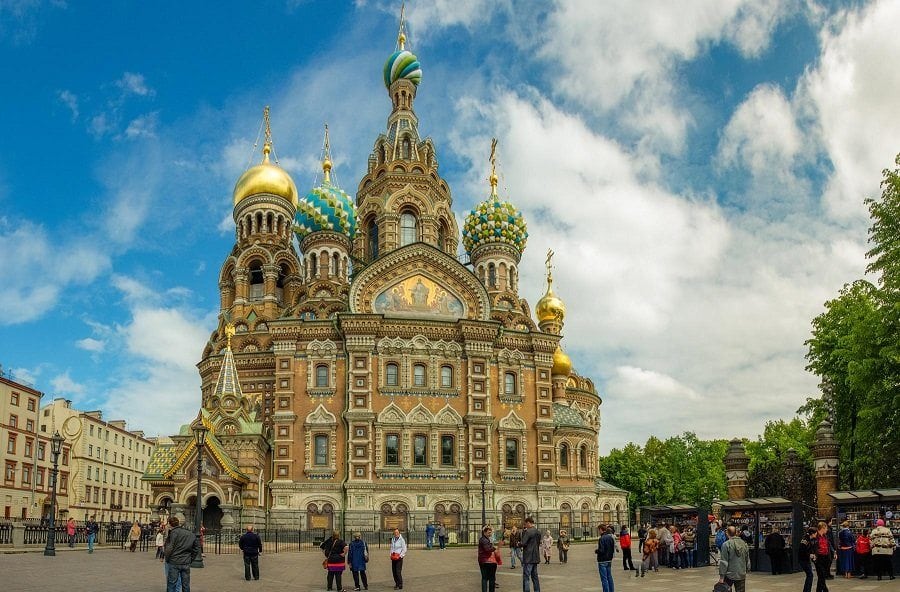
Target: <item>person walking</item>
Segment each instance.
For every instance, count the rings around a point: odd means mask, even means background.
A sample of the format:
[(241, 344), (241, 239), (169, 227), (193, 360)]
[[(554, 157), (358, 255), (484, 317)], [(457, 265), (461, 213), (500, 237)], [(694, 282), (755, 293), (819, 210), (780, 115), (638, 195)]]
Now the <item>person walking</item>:
[(515, 569), (516, 565), (516, 559), (518, 558), (519, 562), (522, 563), (521, 533), (515, 524), (510, 528), (510, 533), (508, 538), (510, 551), (510, 557), (511, 569)]
[[(640, 576), (644, 577), (646, 572), (651, 570), (658, 573), (658, 557), (659, 541), (657, 538), (657, 531), (652, 528), (648, 530), (647, 537), (642, 548), (642, 561), (641, 565)], [(639, 574), (636, 572), (635, 577)]]
[(842, 573), (846, 579), (852, 578), (854, 567), (853, 559), (855, 554), (856, 538), (849, 527), (850, 525), (848, 521), (844, 521), (841, 525), (841, 529), (838, 534), (838, 573)]
[(200, 554), (200, 544), (197, 536), (180, 525), (178, 518), (173, 516), (168, 519), (170, 528), (167, 537), (165, 547), (165, 554), (167, 569), (167, 592), (176, 592), (179, 579), (182, 592), (190, 592), (190, 565)]
[(97, 535), (100, 529), (99, 525), (96, 521), (94, 516), (92, 515), (85, 525), (85, 529), (87, 537), (88, 553), (93, 553)]
[(426, 547), (429, 551), (433, 548), (434, 538), (436, 530), (434, 524), (429, 520), (426, 525), (425, 529), (426, 541)]
[(886, 574), (891, 581), (895, 579), (892, 562), (896, 542), (890, 529), (886, 527), (883, 519), (877, 519), (876, 526), (870, 533), (870, 540), (872, 551), (873, 569), (877, 576), (878, 581), (882, 581), (882, 575)]
[[(395, 584), (394, 590), (403, 590), (403, 581), (402, 577), (403, 561), (407, 551), (407, 544), (399, 530), (395, 528), (390, 543), (390, 556), (392, 568), (392, 573)], [(443, 528), (443, 524), (440, 526)]]
[(360, 591), (360, 579), (364, 589), (368, 591), (368, 586), (366, 569), (369, 559), (367, 543), (361, 537), (360, 531), (353, 534), (353, 541), (350, 543), (348, 553), (348, 561), (354, 582), (354, 591)]
[(558, 539), (557, 540), (558, 557), (561, 564), (567, 564), (567, 557), (570, 544), (570, 539), (566, 530), (560, 530)]
[(498, 550), (494, 545), (492, 541), (492, 528), (489, 526), (484, 526), (482, 530), (482, 534), (479, 540), (477, 558), (481, 574), (481, 588), (482, 592), (495, 592), (496, 582), (497, 560)]
[(619, 534), (619, 545), (622, 551), (623, 570), (628, 571), (637, 571), (633, 564), (632, 551), (632, 542), (631, 535), (628, 528), (623, 525)]
[(68, 542), (68, 546), (73, 549), (75, 545), (76, 531), (76, 522), (74, 517), (70, 517), (66, 523), (66, 531)]
[(646, 540), (649, 528), (644, 524), (639, 525), (638, 533), (639, 543), (638, 548), (638, 552), (642, 552), (643, 547)]
[(132, 525), (129, 531), (129, 539), (130, 545), (129, 550), (134, 553), (137, 545), (141, 538), (142, 531), (138, 521), (135, 520)]
[(534, 520), (530, 517), (526, 517), (524, 521), (524, 529), (521, 536), (523, 576), (523, 592), (529, 592), (531, 587), (533, 587), (533, 592), (540, 592), (540, 585), (538, 573), (538, 567), (540, 560), (541, 533), (534, 526)]
[(553, 538), (551, 533), (549, 529), (546, 529), (541, 540), (541, 545), (540, 547), (542, 556), (545, 564), (550, 564), (551, 551), (553, 544)]
[(728, 540), (723, 544), (720, 554), (720, 559), (718, 564), (720, 577), (719, 582), (727, 585), (730, 590), (733, 585), (735, 592), (745, 592), (747, 574), (750, 569), (750, 559), (749, 548), (745, 542), (738, 536), (735, 527), (729, 526), (727, 532)]
[(614, 587), (611, 564), (615, 553), (615, 541), (612, 527), (601, 524), (598, 528), (599, 533), (598, 546), (595, 552), (597, 560), (599, 575), (603, 592), (614, 592)]
[(259, 556), (262, 552), (263, 548), (262, 542), (258, 534), (254, 532), (254, 525), (248, 524), (246, 527), (246, 531), (239, 539), (239, 549), (243, 552), (244, 572), (245, 580), (249, 581), (251, 577), (255, 580), (259, 580), (260, 576), (259, 571)]
[(447, 530), (444, 524), (441, 522), (437, 528), (437, 532), (439, 544), (439, 549), (444, 550), (446, 546), (448, 536), (447, 534)]
[(813, 543), (813, 538), (816, 532), (815, 528), (809, 527), (801, 538), (799, 543), (798, 554), (798, 562), (805, 575), (804, 587), (802, 592), (812, 592), (813, 574), (812, 563), (815, 559)]
[(835, 556), (835, 552), (831, 538), (828, 534), (828, 525), (824, 522), (819, 522), (817, 526), (817, 531), (813, 543), (813, 552), (815, 556), (814, 563), (817, 577), (816, 588), (816, 592), (828, 592), (828, 587), (826, 582), (830, 574), (830, 568), (832, 560)]
[(871, 542), (869, 538), (870, 529), (863, 529), (862, 533), (856, 537), (855, 548), (855, 564), (860, 575), (860, 579), (866, 579), (871, 571), (871, 561), (872, 557), (871, 548)]

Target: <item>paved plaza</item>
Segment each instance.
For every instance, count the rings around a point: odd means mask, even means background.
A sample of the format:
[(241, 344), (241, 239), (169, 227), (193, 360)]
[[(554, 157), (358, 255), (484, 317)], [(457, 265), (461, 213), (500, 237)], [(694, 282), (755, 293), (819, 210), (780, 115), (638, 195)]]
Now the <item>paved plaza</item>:
[[(40, 553), (0, 554), (0, 590), (11, 592), (119, 592), (164, 590), (162, 566), (153, 556), (153, 552), (135, 553), (113, 549), (101, 549), (90, 555), (83, 550), (61, 549), (55, 557), (45, 557)], [(322, 555), (314, 550), (263, 555), (260, 560), (261, 582), (248, 582), (243, 579), (243, 564), (240, 555), (210, 555), (206, 557), (206, 568), (192, 571), (192, 591), (197, 592), (244, 592), (255, 590), (270, 592), (325, 592), (325, 573), (321, 566)], [(450, 548), (444, 551), (412, 549), (406, 559), (404, 569), (404, 590), (412, 592), (480, 592), (480, 580), (475, 558), (475, 548)], [(597, 572), (593, 545), (581, 544), (572, 547), (568, 564), (540, 565), (539, 572), (543, 592), (597, 592), (601, 589)], [(619, 568), (614, 573), (616, 592), (710, 592), (717, 576), (713, 568), (677, 571), (668, 569), (640, 578), (629, 577)], [(775, 576), (752, 573), (747, 588), (748, 592), (793, 592), (802, 590), (803, 575)], [(372, 548), (368, 572), (370, 589), (374, 592), (393, 591), (388, 554), (385, 549)], [(828, 583), (831, 591), (883, 591), (900, 592), (900, 578), (892, 581), (834, 579)], [(497, 570), (502, 592), (519, 592), (521, 588), (521, 570), (511, 570), (507, 562)], [(352, 589), (352, 578), (347, 570), (344, 577), (344, 587)]]

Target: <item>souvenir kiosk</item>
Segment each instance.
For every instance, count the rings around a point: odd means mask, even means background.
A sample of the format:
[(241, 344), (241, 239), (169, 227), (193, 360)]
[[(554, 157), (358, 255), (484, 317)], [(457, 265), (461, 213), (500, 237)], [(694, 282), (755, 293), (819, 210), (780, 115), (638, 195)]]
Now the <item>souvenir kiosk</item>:
[[(836, 512), (836, 519), (835, 530), (839, 529), (842, 522), (848, 521), (852, 532), (856, 535), (861, 534), (863, 529), (874, 529), (876, 519), (883, 519), (890, 530), (900, 548), (900, 487), (890, 489), (830, 492), (828, 495), (835, 500)], [(900, 573), (900, 549), (895, 549), (893, 557), (893, 568), (895, 574)]]
[(765, 553), (764, 542), (765, 536), (773, 529), (782, 535), (785, 541), (785, 566), (789, 572), (798, 571), (797, 550), (803, 533), (804, 519), (802, 504), (778, 497), (754, 498), (739, 500), (727, 500), (719, 502), (724, 525), (733, 525), (750, 533), (750, 547), (751, 569), (755, 571), (772, 571), (769, 556)]
[(643, 506), (639, 508), (639, 513), (642, 524), (650, 524), (654, 526), (663, 523), (676, 526), (682, 533), (688, 525), (694, 529), (696, 534), (695, 563), (696, 568), (709, 565), (709, 549), (710, 529), (708, 520), (709, 510), (690, 505), (677, 504), (668, 505)]

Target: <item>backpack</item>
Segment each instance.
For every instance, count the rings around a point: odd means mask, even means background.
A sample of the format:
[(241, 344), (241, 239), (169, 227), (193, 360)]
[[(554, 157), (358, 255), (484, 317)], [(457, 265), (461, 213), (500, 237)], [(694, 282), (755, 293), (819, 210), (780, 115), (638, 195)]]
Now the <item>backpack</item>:
[(719, 529), (716, 534), (715, 541), (716, 548), (720, 550), (728, 538), (724, 529)]

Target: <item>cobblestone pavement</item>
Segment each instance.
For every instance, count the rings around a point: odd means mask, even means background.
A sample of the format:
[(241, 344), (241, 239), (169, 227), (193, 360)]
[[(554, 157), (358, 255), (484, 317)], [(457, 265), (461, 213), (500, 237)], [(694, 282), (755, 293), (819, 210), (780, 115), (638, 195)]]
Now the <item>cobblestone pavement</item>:
[[(90, 555), (83, 549), (59, 549), (56, 557), (45, 557), (40, 553), (0, 554), (0, 592), (119, 592), (164, 590), (162, 564), (153, 558), (153, 552), (135, 553), (113, 549), (101, 549)], [(322, 554), (313, 551), (267, 554), (260, 558), (261, 582), (243, 580), (243, 564), (240, 555), (207, 555), (205, 569), (192, 570), (192, 592), (308, 592), (325, 592), (325, 573), (321, 566)], [(451, 548), (444, 551), (412, 549), (406, 559), (404, 569), (404, 590), (410, 592), (480, 592), (480, 579), (473, 548)], [(554, 562), (539, 567), (542, 592), (599, 592), (601, 588), (594, 559), (593, 544), (573, 545), (566, 566)], [(637, 578), (617, 566), (613, 573), (617, 592), (709, 592), (718, 576), (713, 567), (688, 570), (662, 569), (659, 573)], [(796, 592), (802, 590), (803, 574), (776, 576), (753, 573), (748, 580), (747, 592)], [(370, 590), (377, 592), (393, 591), (388, 551), (372, 548), (368, 572)], [(878, 582), (872, 579), (831, 580), (828, 584), (831, 592), (870, 591), (900, 592), (900, 580)], [(510, 569), (507, 556), (504, 565), (498, 568), (499, 592), (519, 592), (522, 586), (520, 569)], [(348, 570), (344, 575), (343, 587), (353, 590), (352, 578)]]

